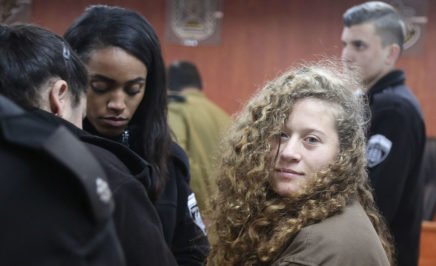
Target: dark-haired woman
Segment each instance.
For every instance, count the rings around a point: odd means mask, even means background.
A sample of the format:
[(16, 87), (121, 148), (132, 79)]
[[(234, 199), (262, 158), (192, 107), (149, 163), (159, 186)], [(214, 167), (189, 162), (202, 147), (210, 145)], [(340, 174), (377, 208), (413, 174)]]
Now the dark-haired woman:
[(153, 166), (156, 176), (149, 192), (150, 197), (155, 199), (155, 205), (161, 219), (166, 240), (174, 255), (180, 265), (202, 265), (208, 251), (208, 243), (195, 198), (189, 186), (189, 170), (187, 157), (181, 148), (171, 141), (166, 115), (167, 106), (166, 99), (165, 72), (159, 41), (151, 25), (139, 13), (123, 8), (98, 5), (89, 7), (80, 17), (76, 19), (66, 32), (64, 36), (86, 65), (89, 73), (89, 87), (87, 95), (87, 117), (84, 122), (84, 129), (92, 133), (124, 143)]

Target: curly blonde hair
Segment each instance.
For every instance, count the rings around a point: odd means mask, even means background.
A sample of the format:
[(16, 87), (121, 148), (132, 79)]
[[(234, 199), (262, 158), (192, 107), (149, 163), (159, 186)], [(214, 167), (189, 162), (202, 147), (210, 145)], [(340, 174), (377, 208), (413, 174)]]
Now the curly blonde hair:
[[(310, 66), (304, 66), (288, 71), (269, 83), (254, 96), (236, 119), (223, 145), (223, 151), (217, 175), (218, 194), (211, 200), (210, 225), (209, 229), (211, 236), (211, 252), (208, 258), (208, 265), (267, 265), (273, 262), (285, 247), (286, 243), (304, 227), (323, 220), (342, 211), (347, 204), (357, 199), (362, 205), (376, 230), (387, 255), (392, 263), (394, 253), (391, 239), (385, 224), (375, 205), (366, 170), (365, 141), (365, 126), (369, 118), (366, 105), (351, 92), (358, 84), (333, 64), (324, 63)], [(273, 191), (269, 182), (275, 157), (271, 155), (273, 141), (280, 133), (292, 108), (297, 101), (308, 97), (322, 100), (338, 107), (336, 112), (335, 123), (339, 138), (339, 153), (335, 161), (315, 175), (301, 193), (288, 197), (281, 197)]]

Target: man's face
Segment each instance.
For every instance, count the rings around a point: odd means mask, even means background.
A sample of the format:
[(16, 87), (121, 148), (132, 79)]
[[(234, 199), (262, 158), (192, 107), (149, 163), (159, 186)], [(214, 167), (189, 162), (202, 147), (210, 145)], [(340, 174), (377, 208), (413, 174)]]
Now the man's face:
[(389, 55), (390, 45), (383, 47), (382, 41), (381, 37), (377, 34), (373, 23), (363, 23), (365, 24), (356, 25), (349, 27), (344, 27), (341, 38), (343, 44), (342, 55), (342, 59), (346, 67), (350, 70), (357, 73), (367, 87), (371, 86), (388, 72), (392, 66), (387, 63), (387, 58)]

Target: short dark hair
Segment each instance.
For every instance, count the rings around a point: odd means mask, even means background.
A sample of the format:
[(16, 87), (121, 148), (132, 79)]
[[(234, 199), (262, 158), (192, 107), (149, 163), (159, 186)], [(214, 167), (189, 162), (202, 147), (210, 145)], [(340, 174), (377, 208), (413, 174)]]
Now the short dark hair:
[(132, 148), (137, 153), (151, 163), (160, 172), (163, 177), (167, 176), (167, 167), (166, 163), (169, 152), (171, 138), (167, 121), (167, 95), (165, 81), (165, 70), (159, 40), (152, 26), (143, 16), (129, 9), (114, 6), (94, 5), (87, 8), (84, 13), (73, 22), (64, 34), (65, 38), (86, 64), (91, 52), (108, 47), (119, 47), (142, 62), (147, 68), (146, 86), (144, 96), (129, 125), (138, 129), (133, 137), (136, 141)]
[(167, 71), (168, 87), (170, 91), (180, 91), (187, 87), (193, 87), (202, 90), (202, 81), (199, 72), (197, 68), (193, 63), (186, 61), (175, 61), (169, 66)]
[(59, 78), (65, 80), (73, 97), (72, 105), (76, 106), (80, 101), (81, 96), (85, 93), (87, 88), (88, 78), (86, 67), (82, 64), (78, 56), (73, 52), (68, 44), (63, 38), (48, 30), (35, 25), (25, 24), (17, 24), (13, 25), (0, 25), (0, 93), (9, 98), (19, 105), (27, 109), (34, 107), (39, 107), (41, 90), (44, 84), (52, 78)]
[(400, 15), (394, 7), (384, 2), (376, 1), (372, 1), (370, 2), (366, 2), (362, 4), (351, 7), (344, 13), (343, 18), (344, 26), (349, 27), (369, 22), (374, 24), (377, 33), (381, 38), (384, 46), (395, 43), (399, 45), (403, 50), (403, 46), (405, 37), (405, 25)]

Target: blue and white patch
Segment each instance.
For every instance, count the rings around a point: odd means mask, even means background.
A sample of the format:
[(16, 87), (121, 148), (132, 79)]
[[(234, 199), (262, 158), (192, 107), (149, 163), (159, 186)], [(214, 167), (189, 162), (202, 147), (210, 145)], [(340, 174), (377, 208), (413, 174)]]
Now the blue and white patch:
[(194, 193), (191, 193), (188, 197), (188, 208), (190, 212), (190, 214), (196, 225), (202, 230), (205, 235), (207, 235), (205, 226), (202, 220), (199, 208), (198, 207), (197, 201)]
[(384, 136), (380, 134), (372, 135), (368, 142), (367, 149), (367, 153), (368, 167), (372, 168), (373, 167), (379, 164), (385, 160), (389, 154), (390, 151), (392, 147), (392, 142)]

